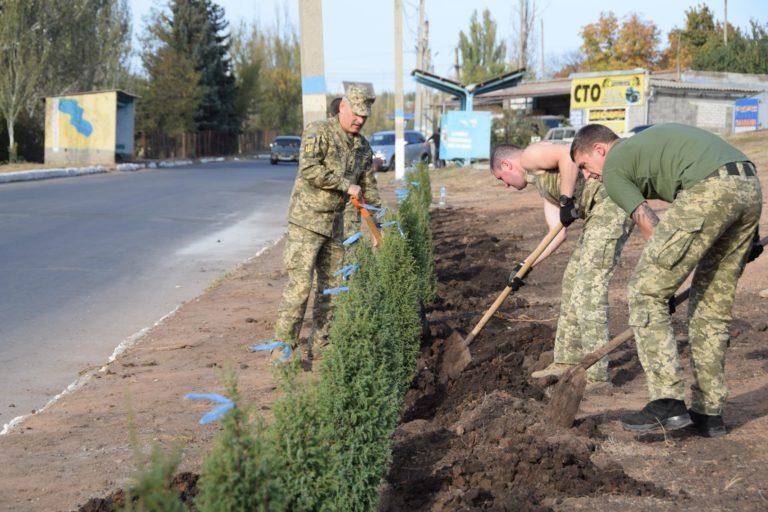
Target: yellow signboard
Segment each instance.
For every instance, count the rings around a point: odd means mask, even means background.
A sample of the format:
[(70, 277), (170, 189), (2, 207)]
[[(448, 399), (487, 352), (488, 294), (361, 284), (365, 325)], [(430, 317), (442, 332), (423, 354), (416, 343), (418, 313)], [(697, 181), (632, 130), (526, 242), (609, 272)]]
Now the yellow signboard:
[(603, 125), (611, 129), (617, 133), (621, 133), (625, 131), (626, 123), (626, 108), (593, 108), (588, 111), (588, 115), (587, 117), (588, 123), (594, 123)]
[(598, 107), (621, 107), (642, 105), (644, 101), (646, 83), (646, 77), (643, 72), (623, 75), (609, 75), (594, 77), (572, 79), (570, 109), (584, 109)]

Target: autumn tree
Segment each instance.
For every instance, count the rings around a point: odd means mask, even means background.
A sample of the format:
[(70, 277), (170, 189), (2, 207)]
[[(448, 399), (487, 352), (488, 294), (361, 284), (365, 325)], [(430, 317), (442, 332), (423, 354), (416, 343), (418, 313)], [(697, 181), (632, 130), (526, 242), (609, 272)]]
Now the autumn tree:
[(662, 55), (661, 62), (661, 68), (671, 68), (679, 65), (682, 70), (690, 67), (694, 57), (707, 42), (709, 38), (715, 31), (716, 25), (714, 15), (707, 5), (702, 4), (685, 10), (686, 20), (683, 29), (676, 27), (668, 33), (668, 44)]
[(584, 26), (580, 33), (582, 40), (581, 48), (584, 55), (584, 60), (580, 67), (580, 71), (594, 71), (624, 69), (637, 67), (654, 68), (658, 60), (659, 30), (653, 22), (645, 21), (636, 14), (630, 14), (624, 21), (620, 23), (614, 12), (601, 13), (597, 22)]
[(503, 73), (507, 70), (505, 60), (506, 50), (503, 42), (497, 42), (497, 24), (492, 18), (489, 10), (485, 9), (482, 14), (482, 20), (478, 20), (478, 14), (476, 10), (472, 13), (468, 34), (460, 30), (459, 39), (459, 50), (461, 58), (460, 81), (465, 84), (481, 82)]

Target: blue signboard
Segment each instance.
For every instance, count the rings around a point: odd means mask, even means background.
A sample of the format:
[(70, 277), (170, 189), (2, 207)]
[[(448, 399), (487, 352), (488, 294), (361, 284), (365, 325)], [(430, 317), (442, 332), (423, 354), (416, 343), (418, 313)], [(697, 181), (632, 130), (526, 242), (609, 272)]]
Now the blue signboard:
[(446, 160), (475, 158), (480, 159), (489, 158), (490, 154), (491, 112), (476, 112), (452, 111), (446, 113), (442, 119), (441, 135), (440, 158)]
[(758, 124), (759, 102), (758, 98), (747, 98), (736, 100), (735, 103), (733, 125), (734, 132), (741, 132), (755, 130), (758, 128)]

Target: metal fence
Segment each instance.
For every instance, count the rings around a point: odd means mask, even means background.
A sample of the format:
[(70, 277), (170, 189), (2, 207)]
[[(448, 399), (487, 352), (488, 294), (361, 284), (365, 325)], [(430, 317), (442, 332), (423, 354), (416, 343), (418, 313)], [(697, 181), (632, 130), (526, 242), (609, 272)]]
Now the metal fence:
[(193, 133), (188, 133), (173, 136), (161, 133), (151, 133), (139, 132), (136, 141), (136, 156), (141, 159), (182, 159), (241, 154), (250, 155), (269, 150), (269, 144), (277, 134), (276, 132), (261, 131), (238, 134), (204, 131)]

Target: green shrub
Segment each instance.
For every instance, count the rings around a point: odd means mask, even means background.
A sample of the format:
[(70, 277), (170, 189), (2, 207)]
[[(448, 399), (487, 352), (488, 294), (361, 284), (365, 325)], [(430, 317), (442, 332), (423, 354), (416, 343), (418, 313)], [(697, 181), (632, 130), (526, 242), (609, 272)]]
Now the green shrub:
[(199, 512), (229, 512), (268, 511), (281, 509), (281, 493), (273, 478), (276, 462), (273, 445), (264, 434), (264, 429), (260, 420), (255, 422), (250, 421), (248, 408), (242, 405), (234, 375), (230, 374), (226, 378), (228, 395), (237, 405), (225, 414), (222, 420), (222, 430), (217, 434), (212, 452), (207, 458), (203, 466), (200, 482), (200, 494), (196, 502)]
[(423, 201), (423, 197), (416, 189), (421, 187), (410, 187), (408, 195), (399, 206), (398, 217), (400, 224), (407, 238), (416, 266), (416, 271), (419, 282), (419, 296), (422, 304), (429, 304), (436, 298), (437, 285), (434, 258), (434, 249), (428, 208)]
[(126, 512), (186, 512), (186, 507), (181, 503), (178, 492), (172, 489), (172, 481), (180, 462), (180, 449), (176, 448), (169, 453), (164, 453), (158, 445), (153, 446), (148, 457), (140, 451), (136, 443), (136, 460), (139, 470), (133, 477), (133, 481), (126, 495), (125, 505), (122, 510)]

